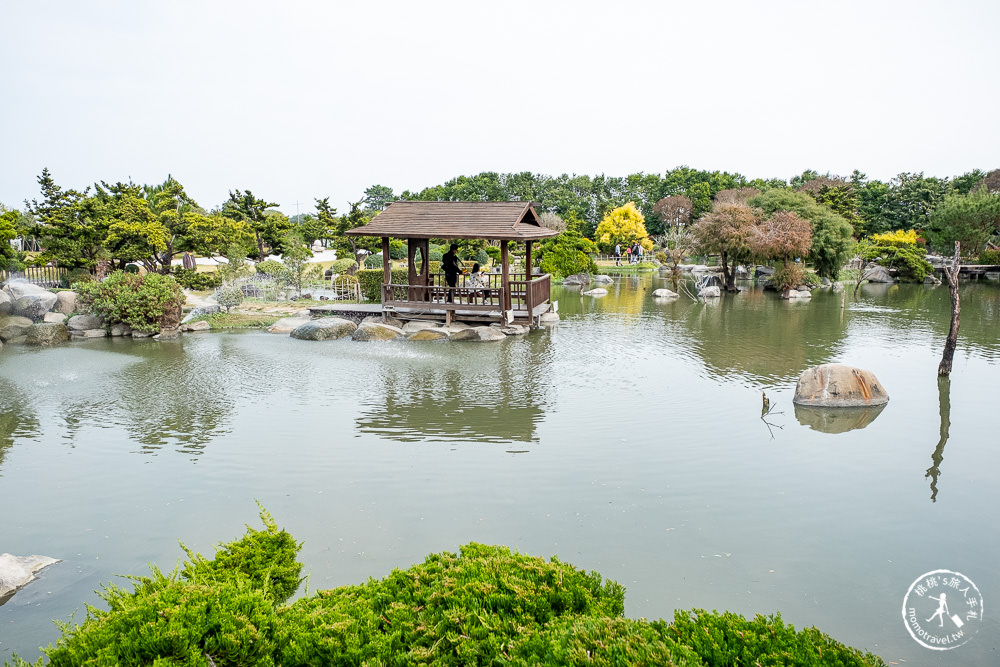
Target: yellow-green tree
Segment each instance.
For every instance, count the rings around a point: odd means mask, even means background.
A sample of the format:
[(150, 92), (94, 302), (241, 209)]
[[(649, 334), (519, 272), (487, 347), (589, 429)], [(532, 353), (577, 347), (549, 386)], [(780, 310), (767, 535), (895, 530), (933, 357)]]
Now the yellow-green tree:
[(595, 241), (606, 251), (611, 251), (616, 244), (627, 245), (637, 241), (641, 243), (646, 240), (648, 235), (644, 223), (644, 217), (632, 201), (624, 205), (614, 209), (605, 215), (595, 230)]

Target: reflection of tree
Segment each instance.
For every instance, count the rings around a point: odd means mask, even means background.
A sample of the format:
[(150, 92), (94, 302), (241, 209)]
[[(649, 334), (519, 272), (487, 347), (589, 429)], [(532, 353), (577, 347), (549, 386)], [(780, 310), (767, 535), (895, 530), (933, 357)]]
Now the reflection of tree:
[(686, 304), (679, 321), (691, 343), (691, 347), (701, 358), (709, 371), (720, 376), (736, 373), (750, 376), (753, 380), (782, 381), (797, 377), (807, 367), (828, 362), (835, 357), (845, 328), (841, 321), (840, 296), (829, 292), (817, 291), (809, 302), (798, 303), (780, 299), (775, 293), (753, 289), (723, 297), (716, 308), (707, 307), (703, 304)]
[(3, 400), (0, 404), (0, 471), (2, 468), (6, 452), (13, 445), (15, 438), (37, 436), (39, 426), (37, 418), (30, 410), (28, 403), (17, 389), (7, 380), (0, 378), (0, 396), (3, 396)]
[[(370, 408), (358, 417), (358, 430), (399, 441), (410, 442), (430, 440), (477, 442), (534, 442), (537, 438), (535, 429), (543, 414), (547, 382), (545, 378), (548, 340), (544, 334), (536, 333), (526, 337), (504, 341), (499, 344), (463, 344), (462, 355), (444, 354), (435, 358), (436, 366), (409, 365), (400, 369), (397, 360), (381, 374), (384, 379), (384, 393), (372, 400)], [(446, 347), (453, 348), (460, 344), (453, 343)]]
[(935, 449), (931, 456), (933, 464), (925, 473), (925, 478), (930, 476), (931, 499), (935, 503), (938, 491), (937, 482), (941, 473), (940, 465), (943, 460), (943, 452), (949, 436), (950, 422), (950, 379), (946, 376), (938, 377), (940, 426), (939, 440)]

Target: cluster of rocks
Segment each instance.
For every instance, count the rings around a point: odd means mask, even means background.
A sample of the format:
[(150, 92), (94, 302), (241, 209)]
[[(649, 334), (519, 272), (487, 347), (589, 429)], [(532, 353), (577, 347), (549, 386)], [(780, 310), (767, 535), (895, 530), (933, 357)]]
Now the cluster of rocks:
[(133, 330), (122, 324), (107, 325), (103, 317), (83, 312), (74, 291), (61, 291), (56, 293), (23, 280), (7, 281), (0, 290), (0, 348), (5, 344), (49, 345), (77, 339), (112, 336), (116, 337), (129, 336), (136, 338), (150, 337), (163, 340), (178, 337), (181, 331), (201, 331), (210, 329), (209, 323), (203, 321), (163, 330), (158, 334)]
[(348, 319), (332, 316), (312, 319), (300, 316), (281, 319), (267, 330), (272, 333), (287, 334), (296, 339), (317, 341), (347, 338), (357, 341), (380, 341), (404, 339), (417, 341), (440, 340), (485, 342), (502, 340), (509, 336), (526, 334), (530, 330), (527, 326), (512, 324), (493, 324), (486, 326), (473, 326), (458, 322), (445, 325), (439, 322), (425, 321), (415, 321), (403, 322), (397, 319), (378, 316), (368, 316), (358, 324)]

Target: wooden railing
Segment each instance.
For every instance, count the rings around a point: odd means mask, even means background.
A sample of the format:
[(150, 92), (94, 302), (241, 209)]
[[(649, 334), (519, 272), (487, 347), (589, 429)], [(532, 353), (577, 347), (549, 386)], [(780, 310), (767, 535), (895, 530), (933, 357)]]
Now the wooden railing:
[(10, 271), (0, 270), (0, 284), (9, 280), (22, 279), (30, 283), (45, 287), (57, 287), (61, 285), (63, 279), (68, 272), (65, 268), (46, 266), (40, 267), (26, 267), (24, 271)]
[[(483, 288), (468, 286), (463, 279), (458, 287), (448, 287), (442, 274), (428, 276), (429, 285), (388, 284), (382, 286), (382, 305), (398, 308), (425, 306), (447, 310), (470, 310), (499, 311), (504, 309), (504, 294), (501, 274), (484, 274), (487, 286)], [(544, 305), (550, 301), (551, 276), (547, 274), (534, 277), (530, 282), (525, 274), (510, 274), (510, 306), (516, 311), (526, 311), (532, 317), (545, 311)]]
[(423, 306), (445, 310), (467, 310), (498, 311), (502, 309), (503, 297), (503, 289), (498, 287), (481, 288), (463, 287), (451, 287), (439, 285), (411, 285), (390, 284), (382, 286), (383, 305), (396, 308), (403, 307), (418, 307)]

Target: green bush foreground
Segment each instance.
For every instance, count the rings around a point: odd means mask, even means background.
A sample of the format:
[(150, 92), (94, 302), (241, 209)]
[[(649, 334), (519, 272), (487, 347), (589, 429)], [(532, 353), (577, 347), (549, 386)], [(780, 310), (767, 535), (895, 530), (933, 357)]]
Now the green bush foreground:
[[(624, 587), (562, 562), (518, 554), (507, 548), (471, 543), (454, 553), (431, 554), (423, 563), (362, 584), (324, 591), (285, 605), (300, 583), (301, 564), (295, 561), (300, 545), (261, 508), (264, 530), (249, 529), (241, 539), (220, 546), (213, 561), (185, 549), (189, 560), (169, 575), (153, 567), (149, 577), (131, 577), (134, 592), (108, 585), (101, 594), (109, 609), (89, 608), (83, 625), (62, 625), (62, 638), (43, 652), (51, 665), (534, 665), (885, 665), (879, 657), (850, 648), (811, 628), (797, 632), (777, 616), (747, 620), (737, 615), (702, 611), (678, 612), (673, 622), (624, 619)], [(15, 657), (15, 665), (28, 665)]]

